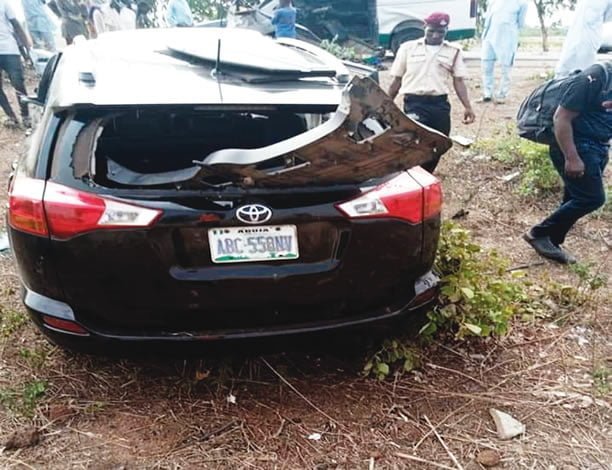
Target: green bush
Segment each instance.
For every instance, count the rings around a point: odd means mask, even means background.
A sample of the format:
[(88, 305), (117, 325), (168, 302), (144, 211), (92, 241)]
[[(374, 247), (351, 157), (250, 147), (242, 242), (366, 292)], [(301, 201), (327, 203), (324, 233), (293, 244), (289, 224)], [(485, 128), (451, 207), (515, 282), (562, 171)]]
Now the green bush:
[(521, 182), (519, 188), (519, 193), (525, 196), (530, 196), (550, 193), (555, 192), (561, 188), (561, 180), (550, 159), (548, 152), (548, 146), (535, 143), (527, 140), (521, 139), (519, 146), (519, 152), (522, 157), (522, 173)]
[[(527, 315), (532, 316), (541, 310), (539, 301), (529, 301), (529, 284), (525, 281), (522, 271), (508, 272), (508, 262), (494, 251), (485, 251), (472, 241), (470, 232), (450, 222), (445, 222), (442, 227), (442, 233), (435, 265), (436, 272), (441, 276), (441, 287), (437, 305), (427, 315), (427, 322), (419, 332), (419, 341), (426, 342), (437, 336), (451, 334), (458, 338), (502, 335), (507, 332), (512, 318), (517, 315)], [(397, 338), (392, 340), (386, 340), (376, 352), (369, 356), (363, 371), (365, 375), (370, 375), (382, 379), (388, 375), (394, 367), (406, 371), (419, 366), (419, 358), (417, 341), (405, 338)]]
[(420, 358), (418, 352), (418, 348), (409, 341), (396, 339), (386, 339), (376, 352), (369, 357), (363, 369), (364, 375), (371, 375), (381, 380), (390, 374), (391, 367), (400, 364), (403, 371), (407, 373), (420, 365)]
[(561, 180), (548, 155), (548, 146), (536, 143), (519, 137), (514, 124), (509, 124), (499, 130), (490, 138), (478, 139), (473, 148), (474, 152), (486, 154), (493, 160), (501, 163), (510, 169), (518, 169), (520, 173), (520, 181), (518, 187), (519, 194), (526, 196), (535, 196), (556, 193), (561, 186)]
[(47, 381), (35, 379), (25, 383), (18, 387), (5, 389), (0, 387), (0, 404), (9, 410), (26, 417), (32, 417), (38, 403), (43, 397), (48, 388)]
[(429, 322), (422, 328), (421, 333), (429, 337), (438, 332), (450, 332), (461, 338), (467, 336), (479, 336), (502, 335), (506, 333), (511, 318), (515, 315), (522, 313), (528, 299), (522, 271), (508, 272), (508, 262), (494, 251), (484, 252), (478, 245), (474, 244), (468, 231), (452, 223), (448, 222), (444, 224), (436, 262), (436, 270), (441, 275), (442, 285), (438, 304), (428, 315)]
[(11, 310), (7, 310), (1, 307), (0, 308), (0, 337), (8, 338), (9, 337), (27, 323), (27, 317), (20, 312)]
[(341, 45), (336, 42), (336, 37), (330, 41), (326, 39), (321, 41), (320, 47), (338, 58), (342, 60), (355, 61), (359, 60), (359, 56), (355, 49), (350, 47), (346, 47)]
[(494, 160), (507, 165), (516, 166), (520, 164), (521, 156), (519, 148), (520, 144), (523, 139), (520, 139), (516, 133), (516, 128), (513, 124), (509, 124), (495, 131), (493, 135), (489, 138), (477, 139), (471, 149), (477, 153), (482, 153), (489, 156)]

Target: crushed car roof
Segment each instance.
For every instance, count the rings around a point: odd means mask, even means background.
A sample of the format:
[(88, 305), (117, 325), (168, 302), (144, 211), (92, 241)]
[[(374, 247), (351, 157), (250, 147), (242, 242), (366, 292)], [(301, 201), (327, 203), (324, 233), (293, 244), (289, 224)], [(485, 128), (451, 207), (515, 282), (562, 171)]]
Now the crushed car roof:
[(337, 105), (340, 101), (343, 84), (333, 78), (341, 62), (330, 60), (328, 54), (317, 55), (246, 29), (210, 28), (172, 28), (114, 32), (104, 34), (95, 40), (84, 40), (65, 48), (50, 93), (50, 107), (61, 108), (82, 105), (112, 106), (117, 105), (179, 105), (183, 104), (266, 105)]

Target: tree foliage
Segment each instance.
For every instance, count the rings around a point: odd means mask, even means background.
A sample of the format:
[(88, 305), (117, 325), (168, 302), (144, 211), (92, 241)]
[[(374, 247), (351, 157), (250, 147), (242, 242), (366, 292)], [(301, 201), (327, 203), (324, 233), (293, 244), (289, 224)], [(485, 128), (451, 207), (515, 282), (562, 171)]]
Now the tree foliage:
[[(222, 19), (226, 17), (229, 6), (233, 3), (232, 0), (187, 0), (194, 16), (196, 22), (200, 21)], [(257, 0), (240, 0), (241, 5), (246, 6), (250, 5), (253, 6), (260, 2)], [(157, 0), (161, 2), (165, 0)]]
[[(540, 26), (542, 38), (542, 46), (544, 51), (548, 51), (548, 29), (550, 25), (547, 22), (553, 14), (562, 9), (572, 9), (575, 7), (577, 0), (532, 0), (534, 6), (535, 6)], [(482, 27), (485, 13), (487, 8), (490, 4), (492, 0), (479, 0), (479, 10), (477, 23), (480, 30)], [(507, 1), (505, 0), (497, 0), (500, 1)]]
[(226, 14), (229, 2), (225, 0), (187, 0), (196, 21), (220, 19), (224, 18)]
[(540, 24), (540, 26), (542, 37), (542, 47), (545, 52), (549, 50), (548, 43), (548, 26), (545, 20), (561, 8), (567, 8), (574, 9), (577, 0), (533, 0), (537, 13)]

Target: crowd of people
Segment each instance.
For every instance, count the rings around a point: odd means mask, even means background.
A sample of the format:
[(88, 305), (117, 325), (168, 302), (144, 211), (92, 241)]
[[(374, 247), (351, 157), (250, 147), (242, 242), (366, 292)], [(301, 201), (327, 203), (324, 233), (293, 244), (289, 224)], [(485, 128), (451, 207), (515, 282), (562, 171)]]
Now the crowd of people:
[[(95, 38), (104, 32), (153, 27), (154, 23), (151, 17), (154, 2), (150, 0), (21, 0), (25, 17), (27, 29), (31, 36), (34, 47), (53, 51), (57, 49), (55, 37), (59, 25), (62, 37), (68, 45), (72, 43), (75, 37), (80, 35), (86, 38)], [(169, 0), (166, 6), (166, 12), (165, 19), (168, 26), (173, 27), (193, 26), (193, 16), (187, 0)]]
[[(153, 6), (152, 0), (108, 0), (21, 0), (26, 25), (21, 24), (9, 0), (0, 0), (0, 107), (6, 116), (3, 123), (6, 127), (22, 127), (28, 130), (31, 126), (27, 104), (21, 99), (27, 95), (26, 91), (22, 58), (26, 61), (31, 61), (31, 48), (42, 49), (52, 53), (58, 49), (57, 38), (58, 29), (67, 46), (72, 44), (76, 37), (95, 38), (102, 33), (114, 31), (153, 27), (154, 23), (151, 17)], [(166, 24), (171, 27), (193, 26), (193, 16), (187, 0), (169, 0), (166, 7)], [(3, 73), (7, 76), (17, 95), (21, 112), (20, 121), (11, 106), (3, 89)]]

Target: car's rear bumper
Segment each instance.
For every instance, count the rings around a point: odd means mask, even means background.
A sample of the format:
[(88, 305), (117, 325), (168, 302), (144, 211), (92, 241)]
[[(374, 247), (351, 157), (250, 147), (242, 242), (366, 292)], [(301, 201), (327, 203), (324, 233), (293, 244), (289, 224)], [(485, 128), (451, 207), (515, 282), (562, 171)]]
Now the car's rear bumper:
[[(83, 324), (78, 321), (78, 314), (66, 303), (43, 296), (27, 288), (24, 289), (23, 301), (33, 321), (52, 342), (71, 350), (109, 355), (123, 354), (132, 351), (142, 350), (164, 352), (172, 350), (181, 351), (193, 351), (204, 350), (206, 345), (230, 342), (239, 343), (276, 337), (303, 337), (317, 332), (322, 333), (343, 329), (364, 327), (369, 328), (375, 324), (381, 324), (404, 315), (425, 309), (436, 300), (439, 282), (439, 278), (429, 271), (414, 282), (415, 296), (406, 304), (389, 306), (366, 313), (331, 320), (280, 325), (272, 327), (244, 329), (239, 328), (207, 331), (152, 331), (144, 329), (135, 334), (133, 330), (127, 331), (106, 330)], [(73, 322), (85, 329), (87, 333), (77, 334), (52, 327), (43, 320), (45, 316)]]

